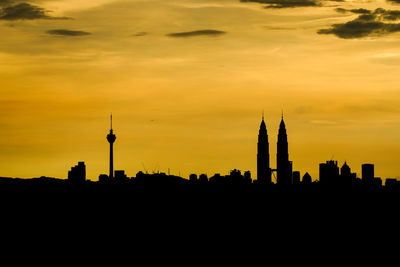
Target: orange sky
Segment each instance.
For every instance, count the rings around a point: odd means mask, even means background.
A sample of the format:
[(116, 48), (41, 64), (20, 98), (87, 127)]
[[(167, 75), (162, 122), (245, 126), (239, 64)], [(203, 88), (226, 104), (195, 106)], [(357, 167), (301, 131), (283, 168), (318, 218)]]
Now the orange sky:
[[(106, 138), (109, 128), (109, 114), (113, 112), (115, 133), (115, 169), (125, 169), (128, 176), (133, 176), (140, 170), (170, 172), (187, 177), (190, 173), (225, 174), (234, 168), (251, 171), (253, 180), (256, 176), (256, 144), (262, 109), (265, 113), (270, 145), (271, 165), (275, 167), (277, 132), (282, 108), (288, 132), (290, 160), (294, 161), (294, 170), (309, 171), (314, 180), (318, 178), (318, 164), (330, 159), (338, 160), (340, 165), (346, 160), (352, 169), (360, 175), (361, 163), (375, 163), (375, 174), (382, 178), (399, 176), (400, 95), (398, 81), (400, 58), (400, 33), (395, 30), (399, 18), (389, 19), (387, 11), (400, 10), (400, 6), (392, 1), (318, 1), (315, 6), (280, 8), (263, 8), (267, 5), (236, 0), (126, 0), (122, 1), (105, 0), (79, 1), (72, 0), (0, 1), (0, 28), (3, 36), (0, 41), (0, 78), (1, 82), (0, 117), (0, 176), (23, 177), (48, 176), (66, 178), (68, 169), (79, 161), (86, 161), (88, 178), (96, 181), (99, 174), (108, 172), (108, 146)], [(355, 34), (341, 25), (360, 18), (359, 8), (369, 10), (381, 27), (371, 32), (362, 27), (363, 36), (342, 34)], [(10, 13), (9, 8), (22, 4), (26, 4), (31, 13)], [(336, 33), (318, 34), (321, 29), (337, 29)], [(374, 13), (377, 8), (383, 8), (386, 13)], [(288, 0), (275, 0), (281, 4)]]

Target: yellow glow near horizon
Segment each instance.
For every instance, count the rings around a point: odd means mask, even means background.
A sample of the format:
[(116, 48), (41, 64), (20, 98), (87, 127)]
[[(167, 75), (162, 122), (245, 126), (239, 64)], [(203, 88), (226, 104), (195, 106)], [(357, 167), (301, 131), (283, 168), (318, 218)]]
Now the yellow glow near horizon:
[[(66, 178), (68, 169), (79, 161), (86, 161), (88, 178), (97, 180), (98, 175), (108, 171), (108, 145), (106, 140), (110, 113), (114, 113), (115, 143), (115, 169), (124, 169), (129, 177), (141, 170), (171, 172), (187, 178), (190, 173), (225, 174), (231, 169), (250, 170), (254, 179), (256, 175), (256, 144), (262, 109), (265, 113), (270, 145), (271, 166), (275, 166), (277, 130), (283, 108), (288, 132), (290, 160), (294, 160), (294, 170), (310, 173), (314, 179), (318, 179), (318, 164), (332, 158), (342, 163), (346, 160), (352, 169), (360, 175), (361, 163), (371, 162), (376, 164), (375, 174), (383, 178), (399, 176), (400, 128), (398, 71), (400, 62), (399, 33), (350, 39), (344, 39), (331, 35), (316, 34), (318, 30), (356, 18), (357, 14), (336, 12), (332, 6), (272, 9), (265, 9), (258, 3), (243, 3), (238, 0), (112, 1), (101, 0), (83, 1), (29, 1), (50, 11), (52, 16), (74, 18), (68, 19), (0, 20), (3, 37), (0, 43), (0, 77), (1, 81), (0, 120), (0, 176), (23, 177), (48, 176)], [(399, 7), (384, 1), (368, 2), (348, 1), (343, 3), (335, 2), (338, 6), (348, 9), (364, 8), (373, 10), (379, 7), (396, 11)], [(171, 33), (197, 31), (207, 29), (222, 31), (226, 34), (211, 36), (204, 35), (175, 38), (166, 36)], [(53, 28), (91, 33), (83, 36), (60, 36), (48, 34)]]

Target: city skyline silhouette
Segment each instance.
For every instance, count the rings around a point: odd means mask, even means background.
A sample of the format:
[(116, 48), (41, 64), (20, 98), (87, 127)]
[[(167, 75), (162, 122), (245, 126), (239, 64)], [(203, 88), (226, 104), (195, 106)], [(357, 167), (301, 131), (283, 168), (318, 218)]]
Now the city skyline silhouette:
[[(188, 179), (191, 173), (226, 176), (232, 170), (250, 171), (252, 180), (257, 180), (257, 165), (263, 166), (265, 182), (280, 180), (287, 182), (290, 171), (296, 181), (308, 172), (314, 181), (319, 179), (319, 164), (333, 159), (341, 168), (345, 162), (361, 178), (363, 163), (374, 164), (375, 176), (383, 178), (400, 178), (400, 165), (397, 158), (400, 153), (400, 96), (397, 79), (400, 54), (397, 43), (400, 20), (398, 2), (388, 0), (367, 2), (335, 1), (335, 7), (328, 1), (248, 1), (234, 0), (126, 1), (108, 0), (70, 1), (8, 0), (0, 2), (0, 27), (5, 37), (0, 43), (0, 76), (1, 80), (0, 119), (0, 176), (26, 178), (46, 176), (67, 179), (70, 168), (85, 162), (87, 179), (97, 181), (99, 174), (114, 176), (116, 170), (124, 170), (127, 177), (134, 177), (140, 169), (145, 173), (162, 172)], [(288, 145), (286, 154), (284, 130), (281, 135), (279, 158), (277, 145), (282, 109)], [(262, 110), (268, 136), (267, 143), (257, 137), (259, 131)], [(104, 142), (104, 129), (110, 132), (109, 115), (113, 112), (113, 133), (117, 139)], [(260, 152), (258, 163), (254, 159), (260, 145), (260, 151), (268, 144), (269, 158)], [(114, 163), (110, 170), (110, 152)]]
[[(400, 62), (400, 0), (358, 1), (326, 0), (121, 0), (0, 0), (0, 195), (5, 233), (13, 236), (10, 248), (17, 252), (41, 248), (41, 255), (47, 255), (47, 243), (54, 250), (80, 255), (83, 250), (72, 249), (71, 243), (90, 248), (91, 240), (108, 250), (124, 246), (131, 261), (137, 261), (136, 255), (159, 255), (164, 264), (191, 256), (187, 249), (198, 254), (191, 262), (208, 258), (203, 255), (252, 259), (257, 252), (267, 265), (276, 250), (283, 264), (292, 251), (302, 251), (302, 259), (336, 259), (343, 260), (349, 254), (362, 259), (367, 253), (356, 253), (358, 240), (371, 249), (394, 242), (372, 242), (376, 236), (393, 237), (400, 194), (400, 94), (398, 77)], [(238, 254), (245, 249), (253, 255)], [(69, 247), (65, 250), (59, 248), (60, 243)]]
[(260, 186), (279, 186), (279, 188), (300, 188), (310, 190), (312, 185), (324, 188), (340, 188), (344, 189), (365, 188), (377, 190), (384, 188), (388, 190), (400, 189), (400, 179), (386, 178), (384, 182), (381, 177), (375, 177), (375, 164), (363, 163), (361, 176), (352, 171), (346, 160), (343, 165), (339, 166), (337, 161), (331, 159), (319, 164), (319, 176), (313, 179), (307, 171), (303, 174), (299, 171), (293, 170), (293, 163), (290, 159), (288, 136), (284, 117), (282, 112), (277, 138), (276, 168), (270, 166), (269, 138), (263, 112), (258, 134), (256, 162), (257, 168), (256, 178), (252, 179), (252, 173), (248, 170), (243, 172), (233, 167), (227, 175), (216, 173), (209, 176), (205, 173), (198, 174), (192, 173), (187, 178), (158, 171), (149, 174), (147, 170), (139, 170), (135, 176), (129, 177), (124, 170), (114, 170), (114, 159), (113, 146), (116, 140), (113, 127), (113, 118), (110, 114), (110, 128), (106, 138), (109, 145), (109, 159), (108, 164), (109, 174), (99, 174), (98, 181), (86, 178), (86, 163), (82, 161), (69, 169), (67, 179), (50, 178), (43, 176), (39, 178), (30, 179), (0, 178), (0, 184), (35, 184), (50, 185), (63, 184), (80, 185), (97, 183), (107, 185), (117, 184), (126, 185), (147, 185), (156, 186), (185, 184), (190, 185), (231, 185), (242, 186), (254, 184)]

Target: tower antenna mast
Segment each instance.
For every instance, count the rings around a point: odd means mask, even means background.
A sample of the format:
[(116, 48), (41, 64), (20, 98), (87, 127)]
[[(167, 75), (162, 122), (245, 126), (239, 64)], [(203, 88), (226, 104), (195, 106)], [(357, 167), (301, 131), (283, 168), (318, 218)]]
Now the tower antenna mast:
[(113, 178), (114, 177), (114, 173), (113, 156), (113, 143), (115, 142), (116, 138), (115, 134), (113, 133), (112, 126), (112, 113), (110, 117), (111, 118), (110, 122), (111, 124), (111, 128), (109, 134), (107, 135), (107, 139), (110, 145), (110, 151), (109, 168), (109, 178)]

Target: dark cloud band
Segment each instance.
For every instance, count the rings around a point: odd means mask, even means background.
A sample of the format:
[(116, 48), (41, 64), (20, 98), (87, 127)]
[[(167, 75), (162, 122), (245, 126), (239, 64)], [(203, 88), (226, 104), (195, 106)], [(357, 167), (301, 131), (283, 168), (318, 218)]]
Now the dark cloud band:
[(345, 13), (350, 12), (356, 14), (369, 14), (372, 12), (369, 10), (361, 8), (357, 9), (348, 9), (340, 8), (336, 8), (335, 10), (340, 13)]
[(46, 32), (47, 34), (59, 36), (81, 36), (90, 35), (91, 33), (83, 31), (72, 30), (60, 29), (53, 29), (55, 30), (50, 30)]
[(49, 18), (44, 9), (30, 4), (28, 3), (19, 3), (21, 4), (12, 5), (3, 7), (1, 11), (0, 12), (0, 19), (5, 20), (27, 20), (40, 19), (45, 18), (45, 19)]
[(351, 21), (344, 23), (336, 24), (332, 25), (330, 29), (322, 29), (318, 31), (318, 34), (333, 34), (340, 38), (349, 39), (356, 38), (360, 38), (370, 36), (376, 36), (383, 35), (400, 31), (400, 23), (393, 23), (400, 20), (400, 11), (396, 10), (387, 10), (379, 8), (374, 11), (370, 11), (365, 9), (341, 10), (335, 9), (339, 12), (351, 12), (357, 14), (361, 14), (355, 19)]
[(389, 2), (396, 4), (400, 4), (400, 0), (386, 0)]
[(166, 34), (170, 37), (181, 38), (187, 37), (204, 36), (217, 36), (225, 34), (227, 32), (216, 30), (198, 30), (196, 31), (182, 32)]
[(139, 37), (144, 36), (148, 34), (147, 32), (138, 32), (132, 35), (134, 37)]
[[(285, 8), (306, 7), (315, 7), (322, 6), (322, 2), (325, 0), (240, 0), (240, 2), (250, 2), (264, 4), (265, 6), (263, 7), (268, 8)], [(330, 0), (333, 1), (338, 2), (342, 2), (345, 0)]]
[(317, 6), (320, 4), (315, 0), (240, 0), (240, 2), (252, 2), (264, 4), (266, 5), (265, 8), (283, 8), (300, 7), (304, 7)]
[(48, 15), (45, 9), (35, 5), (25, 2), (21, 2), (6, 0), (0, 0), (0, 20), (24, 20), (47, 19), (70, 19), (66, 17), (53, 17)]

